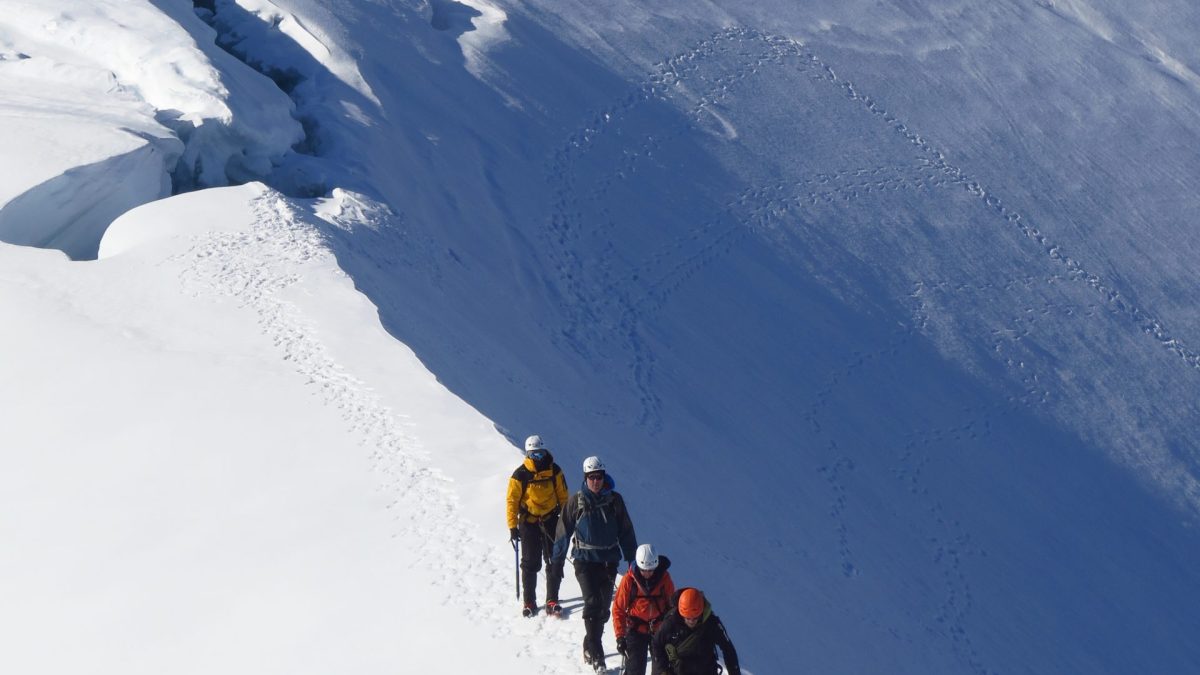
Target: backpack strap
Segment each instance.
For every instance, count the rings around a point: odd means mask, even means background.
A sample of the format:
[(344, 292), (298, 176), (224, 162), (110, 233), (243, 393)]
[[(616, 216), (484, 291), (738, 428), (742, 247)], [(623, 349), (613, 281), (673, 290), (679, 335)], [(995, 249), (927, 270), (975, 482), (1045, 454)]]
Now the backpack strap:
[(530, 481), (533, 477), (523, 462), (512, 474), (512, 478), (518, 481), (522, 487), (518, 499), (518, 519), (523, 518), (526, 513), (524, 502), (524, 498)]
[[(626, 616), (630, 618), (631, 623), (635, 622), (646, 625), (652, 633), (655, 629), (657, 624), (661, 624), (669, 608), (663, 601), (667, 598), (661, 587), (662, 576), (656, 577), (652, 577), (648, 583), (647, 593), (641, 594), (642, 587), (641, 580), (636, 577), (633, 578), (634, 592), (629, 594), (625, 610)], [(658, 616), (649, 622), (632, 614), (632, 609), (638, 598), (646, 598), (658, 611)], [(653, 587), (649, 587), (650, 583), (654, 583)]]

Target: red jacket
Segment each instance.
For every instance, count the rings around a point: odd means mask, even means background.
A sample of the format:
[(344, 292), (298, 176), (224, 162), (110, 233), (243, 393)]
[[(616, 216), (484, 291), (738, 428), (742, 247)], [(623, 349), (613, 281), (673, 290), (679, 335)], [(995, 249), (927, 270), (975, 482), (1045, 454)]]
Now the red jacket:
[(675, 592), (675, 587), (668, 570), (671, 561), (665, 556), (659, 555), (659, 565), (648, 579), (641, 576), (640, 572), (634, 565), (623, 577), (614, 597), (612, 608), (613, 627), (616, 637), (623, 637), (631, 632), (652, 633), (672, 606), (672, 599)]

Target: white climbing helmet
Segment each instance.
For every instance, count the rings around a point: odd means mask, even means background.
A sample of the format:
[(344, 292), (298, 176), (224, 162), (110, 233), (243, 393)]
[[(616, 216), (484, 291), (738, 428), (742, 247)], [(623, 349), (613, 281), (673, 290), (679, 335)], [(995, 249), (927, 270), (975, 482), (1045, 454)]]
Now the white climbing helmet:
[(606, 472), (606, 467), (602, 460), (596, 456), (590, 456), (583, 461), (583, 472), (585, 476), (588, 474), (598, 472)]
[(537, 450), (547, 450), (540, 436), (541, 435), (530, 435), (525, 442), (525, 452), (527, 456)]
[(652, 544), (641, 544), (636, 551), (636, 564), (639, 569), (650, 571), (655, 570), (659, 565), (659, 557)]

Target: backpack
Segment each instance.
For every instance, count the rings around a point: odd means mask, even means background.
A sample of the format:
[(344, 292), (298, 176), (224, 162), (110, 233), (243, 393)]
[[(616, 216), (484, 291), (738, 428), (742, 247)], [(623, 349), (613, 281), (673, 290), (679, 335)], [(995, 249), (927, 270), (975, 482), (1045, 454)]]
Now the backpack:
[(521, 485), (521, 490), (518, 502), (518, 515), (522, 516), (527, 513), (525, 507), (524, 498), (530, 483), (542, 483), (549, 482), (553, 484), (562, 473), (561, 469), (557, 463), (551, 460), (552, 466), (551, 476), (548, 478), (534, 479), (535, 473), (530, 471), (523, 463), (514, 473), (513, 477), (517, 479)]
[(615, 549), (619, 547), (619, 533), (617, 534), (618, 540), (614, 541), (611, 545), (605, 546), (586, 544), (581, 541), (579, 536), (581, 531), (579, 524), (588, 519), (591, 514), (598, 511), (606, 522), (611, 518), (620, 520), (623, 513), (623, 501), (618, 502), (619, 496), (614, 493), (609, 494), (602, 504), (594, 507), (584, 495), (584, 489), (575, 494), (576, 506), (575, 520), (576, 526), (571, 541), (577, 550), (604, 550)]

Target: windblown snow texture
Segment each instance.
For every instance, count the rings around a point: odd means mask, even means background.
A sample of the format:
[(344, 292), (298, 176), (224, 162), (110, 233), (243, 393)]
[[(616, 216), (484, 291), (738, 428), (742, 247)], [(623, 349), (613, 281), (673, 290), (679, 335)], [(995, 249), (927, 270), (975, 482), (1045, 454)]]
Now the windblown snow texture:
[[(570, 473), (586, 455), (601, 454), (619, 480), (640, 537), (673, 557), (676, 582), (703, 588), (728, 627), (749, 672), (914, 673), (1188, 673), (1200, 659), (1198, 555), (1200, 330), (1192, 214), (1200, 212), (1198, 9), (1185, 2), (840, 2), (387, 2), (218, 0), (192, 14), (164, 2), (137, 6), (180, 51), (155, 53), (138, 69), (107, 52), (93, 60), (61, 57), (51, 25), (110, 36), (115, 5), (100, 2), (86, 21), (20, 11), (6, 26), (1, 78), (41, 59), (114, 74), (113, 123), (78, 135), (105, 141), (77, 165), (49, 138), (21, 150), (56, 149), (38, 181), (8, 181), (0, 238), (115, 263), (154, 237), (102, 231), (119, 210), (174, 192), (259, 178), (266, 184), (251, 227), (235, 233), (168, 227), (169, 237), (193, 237), (177, 279), (199, 297), (236, 299), (282, 358), (346, 424), (396, 490), (426, 505), (395, 536), (423, 543), (412, 565), (451, 606), (461, 586), (481, 598), (472, 613), (501, 639), (519, 638), (517, 661), (551, 673), (578, 667), (578, 625), (525, 620), (503, 602), (512, 582), (498, 515), (510, 456), (474, 456), (428, 442), (412, 455), (392, 397), (364, 362), (343, 376), (353, 328), (306, 322), (288, 307), (306, 261), (332, 259), (378, 310), (378, 323), (511, 442), (539, 432)], [(132, 166), (125, 191), (88, 167)], [(55, 80), (37, 95), (48, 102), (67, 88)], [(37, 101), (38, 114), (69, 108)]]

